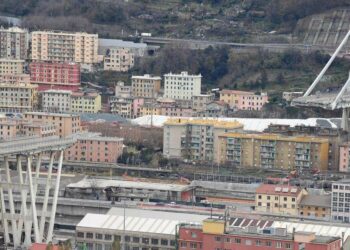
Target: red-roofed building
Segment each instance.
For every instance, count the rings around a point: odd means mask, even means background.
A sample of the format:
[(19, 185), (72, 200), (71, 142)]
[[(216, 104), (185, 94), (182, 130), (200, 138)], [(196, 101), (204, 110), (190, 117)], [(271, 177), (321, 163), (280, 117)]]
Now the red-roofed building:
[(220, 101), (224, 101), (226, 103), (231, 107), (229, 108), (240, 110), (261, 110), (264, 104), (268, 102), (268, 97), (267, 93), (256, 94), (253, 92), (242, 91), (236, 90), (231, 90), (225, 89), (221, 91), (220, 92)]
[(296, 186), (280, 185), (262, 184), (256, 189), (255, 206), (255, 210), (261, 212), (294, 215), (298, 215), (298, 210), (300, 202), (303, 196), (307, 194), (306, 190)]

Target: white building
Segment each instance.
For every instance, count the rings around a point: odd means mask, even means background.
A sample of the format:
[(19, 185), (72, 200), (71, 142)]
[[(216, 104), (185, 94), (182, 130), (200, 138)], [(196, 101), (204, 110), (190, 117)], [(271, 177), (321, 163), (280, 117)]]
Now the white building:
[(42, 111), (51, 112), (63, 112), (61, 113), (67, 112), (71, 112), (71, 97), (72, 93), (71, 91), (63, 90), (58, 90), (50, 89), (52, 90), (47, 90), (40, 93), (41, 95), (41, 107)]
[(174, 74), (170, 73), (164, 75), (164, 98), (171, 98), (177, 100), (192, 100), (193, 95), (201, 95), (201, 81), (202, 75), (189, 75), (188, 72), (182, 72), (179, 74)]
[(349, 223), (350, 221), (350, 181), (348, 178), (347, 180), (343, 180), (332, 184), (332, 208), (331, 212), (332, 220), (335, 221)]
[(86, 245), (87, 249), (97, 249), (112, 250), (112, 243), (119, 242), (121, 249), (157, 249), (168, 250), (175, 249), (176, 245), (176, 228), (179, 223), (189, 223), (200, 224), (209, 216), (195, 214), (146, 210), (130, 208), (126, 209), (114, 207), (110, 209), (107, 214), (86, 214), (84, 218), (80, 221), (76, 228), (76, 237), (77, 247)]

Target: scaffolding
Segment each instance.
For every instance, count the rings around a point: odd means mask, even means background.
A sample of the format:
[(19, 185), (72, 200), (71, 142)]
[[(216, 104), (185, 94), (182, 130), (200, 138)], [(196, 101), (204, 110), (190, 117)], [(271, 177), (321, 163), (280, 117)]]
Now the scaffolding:
[[(3, 228), (5, 244), (14, 248), (31, 246), (32, 242), (41, 243), (52, 241), (59, 188), (64, 152), (65, 149), (71, 146), (75, 143), (75, 138), (69, 138), (63, 139), (56, 136), (42, 137), (26, 137), (18, 138), (7, 141), (0, 142), (0, 158), (3, 162), (0, 168), (0, 220)], [(37, 211), (36, 204), (37, 194), (41, 162), (43, 157), (49, 157), (49, 163), (47, 175), (46, 175), (44, 199), (43, 207), (41, 211)], [(21, 200), (20, 205), (20, 209), (16, 209), (14, 201), (14, 194), (20, 194)], [(54, 162), (58, 160), (56, 178), (52, 180)], [(51, 210), (48, 207), (48, 198), (52, 198)], [(10, 165), (14, 158), (15, 164), (11, 170)], [(54, 183), (52, 197), (50, 195), (52, 187)]]

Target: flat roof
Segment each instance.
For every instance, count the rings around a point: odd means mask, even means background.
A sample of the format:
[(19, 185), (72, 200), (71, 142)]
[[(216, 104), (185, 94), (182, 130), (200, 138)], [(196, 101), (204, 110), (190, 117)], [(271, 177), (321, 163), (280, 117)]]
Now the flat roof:
[(157, 80), (161, 80), (161, 77), (159, 76), (153, 76), (149, 74), (146, 74), (142, 76), (134, 76), (134, 75), (130, 78), (133, 79), (144, 79)]
[(139, 181), (128, 181), (124, 180), (112, 179), (86, 178), (76, 183), (72, 183), (66, 186), (72, 188), (79, 188), (83, 189), (86, 188), (90, 188), (93, 186), (102, 189), (109, 187), (121, 187), (125, 188), (144, 189), (155, 190), (172, 191), (181, 192), (189, 190), (194, 188), (193, 186), (187, 185), (174, 184), (149, 182)]
[(207, 119), (200, 119), (194, 120), (182, 118), (173, 118), (175, 119), (170, 119), (166, 121), (164, 125), (199, 125), (210, 126), (228, 128), (243, 128), (243, 124), (240, 123), (236, 121), (222, 121)]
[(310, 136), (287, 136), (278, 134), (264, 133), (246, 133), (231, 132), (218, 136), (221, 137), (225, 137), (229, 138), (231, 137), (236, 138), (253, 139), (270, 140), (283, 141), (304, 142), (306, 142), (329, 143), (328, 139)]
[(166, 77), (170, 76), (183, 77), (183, 76), (190, 77), (201, 78), (202, 76), (201, 74), (197, 75), (191, 75), (187, 73), (189, 72), (185, 71), (180, 72), (182, 73), (176, 74), (176, 73), (174, 74), (171, 72), (163, 75)]
[(24, 115), (28, 114), (29, 115), (36, 115), (49, 116), (66, 117), (79, 117), (79, 115), (66, 113), (59, 113), (43, 112), (24, 112)]
[(180, 223), (186, 223), (201, 224), (203, 220), (207, 218), (207, 215), (202, 215), (186, 213), (181, 213), (157, 211), (139, 209), (125, 208), (125, 224), (124, 221), (124, 208), (113, 208), (106, 214), (95, 214), (87, 213), (77, 226), (77, 230), (91, 229), (98, 230), (124, 231), (124, 224), (125, 226), (125, 231), (134, 232), (140, 232), (152, 234), (159, 234), (175, 236), (176, 226)]
[(42, 93), (54, 93), (67, 94), (71, 94), (72, 92), (73, 91), (66, 90), (52, 89), (48, 89), (50, 90), (40, 91)]
[(116, 142), (121, 142), (125, 139), (118, 137), (111, 137), (101, 136), (101, 133), (87, 132), (80, 132), (82, 133), (78, 133), (71, 135), (74, 137), (79, 140), (90, 140), (99, 141)]

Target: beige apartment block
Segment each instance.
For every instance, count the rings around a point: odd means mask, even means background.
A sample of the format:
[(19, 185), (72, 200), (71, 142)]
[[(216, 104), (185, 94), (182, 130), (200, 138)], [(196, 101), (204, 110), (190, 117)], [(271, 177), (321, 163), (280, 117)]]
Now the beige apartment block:
[(157, 98), (159, 94), (161, 86), (161, 77), (157, 76), (152, 76), (148, 74), (146, 74), (142, 76), (132, 76), (131, 81), (132, 79), (132, 96), (134, 97), (153, 98)]
[(24, 117), (27, 121), (38, 122), (43, 123), (41, 124), (49, 123), (54, 125), (56, 129), (56, 135), (63, 137), (69, 136), (75, 133), (81, 132), (82, 128), (81, 129), (80, 117), (79, 115), (69, 114), (58, 113), (40, 112), (25, 112)]
[(0, 58), (8, 58), (15, 59), (26, 60), (28, 55), (29, 39), (29, 35), (28, 30), (19, 28), (17, 27), (12, 27), (7, 29), (1, 28), (0, 29)]
[(106, 51), (106, 54), (104, 58), (104, 70), (107, 70), (121, 72), (125, 72), (132, 68), (134, 65), (134, 55), (129, 48), (111, 48)]
[(30, 84), (30, 75), (28, 74), (0, 74), (0, 83), (15, 84), (19, 83), (26, 84)]
[(16, 112), (21, 111), (29, 111), (37, 107), (37, 85), (27, 84), (16, 84), (0, 83), (0, 111), (14, 111)]
[(97, 113), (102, 110), (101, 109), (101, 95), (96, 92), (73, 92), (71, 96), (71, 111), (74, 113)]
[(84, 64), (92, 64), (98, 62), (98, 35), (96, 34), (80, 33), (82, 32), (74, 33), (59, 32), (49, 31), (35, 31), (31, 33), (32, 38), (32, 42), (31, 46), (32, 54), (32, 61), (42, 61), (65, 62), (72, 62)]
[(110, 109), (111, 113), (113, 114), (117, 114), (124, 118), (130, 119), (134, 118), (133, 115), (133, 99), (131, 98), (125, 98), (113, 97), (109, 99)]
[(284, 136), (276, 134), (267, 134), (231, 133), (227, 133), (219, 136), (219, 144), (215, 159), (219, 164), (231, 164), (240, 167), (259, 168), (302, 169), (313, 169), (328, 170), (328, 157), (329, 143), (328, 139), (308, 136)]
[(255, 211), (262, 212), (272, 214), (279, 214), (292, 215), (297, 216), (299, 213), (299, 206), (302, 199), (307, 194), (306, 190), (300, 188), (287, 185), (278, 185), (262, 184), (256, 189), (255, 202)]
[(206, 110), (207, 104), (213, 101), (214, 101), (215, 94), (201, 94), (199, 95), (193, 95), (192, 100), (192, 106), (193, 112), (200, 112)]
[(163, 155), (168, 158), (181, 158), (198, 161), (210, 161), (214, 160), (214, 156), (218, 146), (218, 137), (228, 132), (242, 131), (243, 125), (235, 121), (229, 122), (213, 120), (199, 119), (192, 120), (188, 119), (173, 118), (164, 123)]
[(71, 97), (72, 93), (71, 91), (63, 90), (57, 90), (51, 89), (41, 92), (40, 93), (40, 103), (41, 109), (42, 111), (51, 112), (62, 112), (62, 113), (66, 112), (71, 112)]
[(24, 60), (12, 59), (0, 58), (0, 75), (4, 74), (9, 75), (24, 74), (24, 70), (25, 62)]

